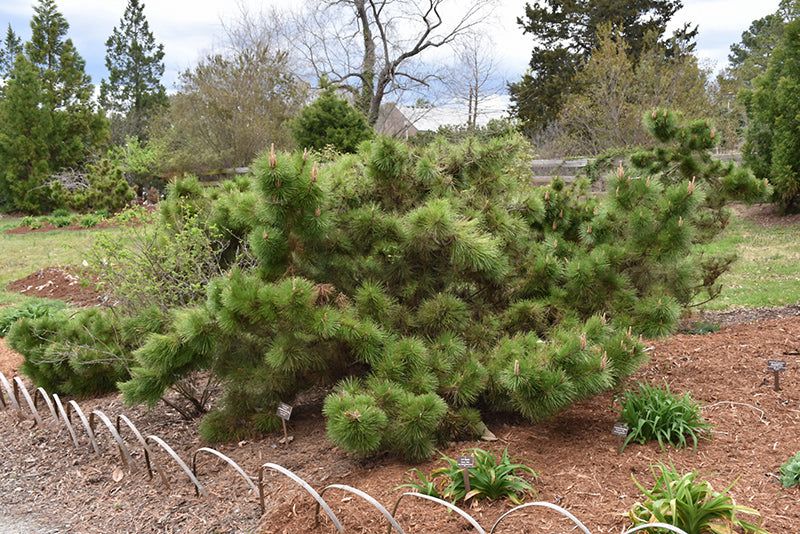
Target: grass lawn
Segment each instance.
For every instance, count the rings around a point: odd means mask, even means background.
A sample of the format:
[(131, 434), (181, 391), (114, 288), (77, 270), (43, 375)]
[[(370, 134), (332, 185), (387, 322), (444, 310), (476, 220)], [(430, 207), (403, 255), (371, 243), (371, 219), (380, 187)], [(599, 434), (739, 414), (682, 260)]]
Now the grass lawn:
[(730, 226), (711, 244), (707, 247), (710, 252), (721, 251), (736, 251), (738, 258), (731, 270), (721, 277), (720, 281), (723, 286), (722, 294), (716, 299), (702, 306), (708, 310), (724, 310), (738, 308), (753, 308), (800, 304), (800, 225), (765, 227), (746, 219), (732, 218)]
[(77, 265), (81, 263), (92, 244), (97, 232), (114, 232), (118, 230), (92, 230), (37, 232), (21, 235), (5, 234), (6, 230), (17, 227), (21, 219), (10, 217), (1, 217), (0, 222), (0, 292), (0, 309), (20, 304), (29, 298), (17, 293), (6, 291), (7, 284), (31, 274), (37, 270), (53, 266)]

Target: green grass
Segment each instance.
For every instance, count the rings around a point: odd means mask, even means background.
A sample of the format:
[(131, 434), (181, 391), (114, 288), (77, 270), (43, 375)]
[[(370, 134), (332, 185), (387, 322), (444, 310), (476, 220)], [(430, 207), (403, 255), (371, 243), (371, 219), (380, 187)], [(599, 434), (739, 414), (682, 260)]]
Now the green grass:
[(40, 269), (53, 266), (79, 265), (86, 256), (86, 252), (91, 246), (97, 232), (114, 232), (118, 230), (55, 231), (18, 235), (4, 233), (9, 229), (19, 226), (20, 218), (4, 216), (0, 218), (0, 287), (0, 310), (13, 306), (17, 306), (32, 299), (21, 294), (7, 291), (6, 287), (11, 282), (29, 275)]
[[(800, 225), (766, 228), (733, 216), (729, 227), (712, 243), (705, 247), (710, 252), (735, 251), (739, 256), (731, 271), (721, 277), (722, 293), (718, 298), (701, 306), (707, 310), (719, 310), (800, 304)], [(80, 264), (96, 232), (119, 232), (115, 230), (58, 231), (20, 235), (8, 235), (4, 231), (19, 226), (20, 218), (0, 217), (0, 309), (21, 304), (29, 298), (4, 290), (9, 283), (45, 267)]]
[(707, 310), (725, 310), (737, 308), (752, 308), (788, 305), (800, 303), (800, 225), (795, 225), (769, 228), (757, 225), (750, 221), (732, 217), (730, 226), (712, 243), (706, 246), (710, 253), (735, 251), (738, 257), (731, 270), (720, 278), (723, 288), (720, 297), (702, 306)]

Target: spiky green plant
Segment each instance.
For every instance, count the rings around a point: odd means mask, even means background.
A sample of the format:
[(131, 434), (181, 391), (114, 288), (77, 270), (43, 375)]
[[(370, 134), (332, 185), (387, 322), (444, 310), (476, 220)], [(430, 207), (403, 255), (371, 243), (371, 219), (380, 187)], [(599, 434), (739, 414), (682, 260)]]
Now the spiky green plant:
[(712, 426), (704, 421), (700, 413), (700, 406), (692, 400), (688, 392), (679, 397), (672, 394), (667, 383), (663, 389), (645, 383), (637, 382), (637, 390), (626, 390), (619, 398), (621, 405), (619, 411), (621, 419), (626, 422), (629, 428), (629, 433), (623, 444), (623, 449), (629, 442), (644, 443), (649, 440), (657, 440), (663, 451), (667, 443), (678, 447), (687, 447), (687, 436), (696, 450), (698, 438), (703, 437)]
[[(636, 502), (628, 514), (634, 526), (656, 522), (672, 525), (682, 529), (688, 534), (732, 534), (740, 531), (756, 534), (769, 534), (760, 525), (760, 515), (756, 510), (736, 504), (729, 492), (733, 484), (720, 493), (713, 490), (709, 482), (701, 479), (700, 475), (693, 471), (683, 474), (677, 472), (672, 464), (668, 466), (661, 463), (651, 467), (656, 482), (652, 490), (646, 490), (634, 477), (633, 480), (645, 496), (645, 502)], [(758, 516), (758, 523), (751, 523), (741, 518), (741, 514)], [(652, 533), (663, 532), (663, 529), (652, 528), (645, 531)]]
[[(410, 488), (422, 494), (438, 498), (442, 497), (438, 487), (441, 481), (437, 482), (438, 477), (433, 476), (429, 479), (417, 468), (412, 468), (406, 476), (407, 482), (391, 489), (396, 490), (402, 488)], [(419, 480), (417, 482), (411, 475), (411, 473), (415, 474)]]
[(458, 461), (442, 454), (442, 458), (448, 465), (435, 469), (432, 473), (432, 477), (443, 476), (449, 481), (449, 485), (442, 492), (443, 498), (452, 499), (454, 503), (459, 500), (478, 499), (488, 498), (492, 500), (507, 498), (517, 505), (522, 503), (522, 498), (527, 492), (536, 493), (530, 483), (520, 476), (521, 472), (528, 473), (534, 481), (537, 476), (537, 472), (527, 465), (516, 459), (509, 458), (507, 447), (497, 461), (494, 451), (486, 451), (479, 448), (473, 448), (468, 450), (474, 458), (474, 467), (468, 469), (468, 476), (470, 491), (466, 491), (462, 469), (458, 467)]

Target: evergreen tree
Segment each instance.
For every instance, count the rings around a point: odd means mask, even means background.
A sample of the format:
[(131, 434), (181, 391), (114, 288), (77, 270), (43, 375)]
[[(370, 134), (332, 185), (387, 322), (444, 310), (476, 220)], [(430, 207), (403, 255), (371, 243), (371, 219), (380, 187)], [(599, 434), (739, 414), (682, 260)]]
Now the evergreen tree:
[(793, 212), (800, 210), (800, 132), (797, 117), (800, 110), (800, 18), (786, 25), (783, 39), (772, 55), (766, 74), (757, 80), (755, 91), (747, 97), (750, 124), (744, 149), (744, 157), (759, 178), (768, 178), (774, 187), (773, 199), (783, 210)]
[[(49, 198), (50, 173), (81, 166), (90, 152), (97, 149), (108, 137), (108, 125), (103, 115), (95, 110), (92, 98), (94, 89), (90, 78), (84, 71), (85, 63), (74, 47), (70, 39), (64, 39), (69, 26), (63, 16), (57, 11), (53, 0), (41, 0), (35, 8), (31, 23), (32, 37), (24, 46), (25, 61), (14, 65), (22, 70), (12, 75), (12, 79), (17, 79), (15, 99), (25, 100), (31, 109), (26, 111), (14, 109), (6, 99), (6, 116), (17, 116), (17, 120), (9, 120), (4, 126), (6, 151), (13, 145), (26, 144), (37, 149), (23, 150), (0, 162), (6, 184), (26, 184), (31, 194), (11, 196), (8, 200), (9, 205), (25, 211), (38, 212), (49, 209), (53, 203)], [(22, 118), (25, 114), (34, 115), (29, 122)], [(47, 119), (42, 118), (39, 114), (48, 114)], [(42, 150), (46, 150), (46, 157), (41, 155)]]
[[(569, 95), (582, 92), (575, 78), (598, 45), (598, 30), (604, 23), (619, 27), (623, 39), (630, 48), (630, 54), (636, 63), (642, 50), (646, 48), (648, 34), (662, 37), (671, 18), (682, 6), (681, 0), (632, 0), (618, 1), (570, 0), (543, 0), (525, 6), (525, 18), (518, 18), (518, 22), (535, 40), (529, 70), (520, 81), (509, 85), (514, 112), (523, 122), (530, 133), (538, 133), (556, 117)], [(674, 33), (675, 44), (671, 45), (667, 39), (664, 43), (668, 54), (676, 55), (681, 49), (691, 51), (696, 31), (685, 26)]]
[[(15, 64), (16, 58), (23, 50), (21, 40), (13, 30), (9, 23), (7, 30), (6, 35), (2, 43), (2, 49), (0, 49), (0, 81), (9, 79)], [(1, 86), (0, 91), (2, 91)]]
[(732, 44), (730, 48), (731, 52), (728, 57), (730, 64), (730, 69), (726, 74), (736, 80), (741, 88), (752, 89), (752, 84), (755, 79), (766, 72), (770, 57), (783, 38), (786, 23), (797, 18), (800, 14), (800, 2), (796, 0), (781, 0), (777, 11), (762, 18), (753, 21), (748, 29), (742, 33), (742, 38), (740, 42)]
[(157, 44), (143, 12), (145, 6), (137, 0), (129, 0), (119, 28), (115, 27), (112, 34), (106, 42), (107, 53), (105, 63), (110, 77), (101, 81), (99, 100), (101, 107), (107, 111), (112, 120), (112, 142), (120, 146), (128, 136), (134, 136), (143, 141), (148, 119), (167, 103), (166, 91), (160, 80), (164, 73), (164, 57), (163, 44)]
[(40, 213), (53, 208), (49, 188), (44, 185), (51, 171), (50, 144), (54, 142), (52, 116), (50, 110), (42, 105), (42, 88), (36, 69), (24, 56), (19, 55), (0, 103), (0, 122), (3, 126), (0, 130), (0, 208), (6, 211), (19, 211), (31, 213)]
[(58, 12), (53, 0), (42, 0), (35, 6), (31, 26), (32, 31), (31, 40), (25, 44), (24, 48), (30, 62), (38, 69), (43, 91), (42, 104), (51, 112), (54, 131), (52, 137), (55, 141), (51, 146), (51, 169), (56, 170), (67, 167), (78, 167), (84, 160), (87, 152), (97, 147), (107, 139), (108, 131), (107, 121), (101, 113), (96, 112), (92, 99), (94, 88), (89, 75), (85, 73), (85, 62), (79, 54), (70, 39), (64, 39), (70, 26), (62, 14)]
[(341, 152), (355, 152), (360, 143), (372, 137), (372, 129), (368, 126), (366, 117), (341, 98), (336, 95), (334, 87), (328, 85), (314, 102), (302, 110), (300, 116), (295, 119), (292, 126), (292, 131), (295, 142), (303, 148), (322, 149), (329, 145)]
[(726, 263), (697, 254), (693, 247), (706, 220), (705, 198), (725, 199), (739, 192), (758, 194), (759, 185), (747, 173), (721, 173), (705, 158), (716, 137), (705, 121), (680, 126), (674, 114), (659, 109), (646, 126), (665, 146), (640, 156), (641, 170), (631, 174), (620, 168), (610, 179), (609, 192), (603, 200), (587, 194), (589, 183), (554, 180), (550, 187), (532, 189), (508, 172), (523, 153), (519, 138), (494, 139), (484, 143), (469, 139), (455, 146), (439, 140), (416, 152), (400, 142), (382, 137), (362, 144), (357, 154), (342, 156), (320, 169), (303, 155), (263, 154), (255, 164), (251, 188), (229, 188), (217, 195), (212, 209), (218, 225), (242, 236), (257, 264), (253, 270), (236, 269), (211, 283), (204, 306), (177, 311), (166, 331), (150, 337), (135, 354), (138, 364), (121, 388), (127, 401), (155, 404), (170, 385), (191, 372), (206, 368), (223, 381), (226, 394), (199, 427), (204, 440), (230, 439), (279, 426), (274, 407), (314, 383), (341, 380), (323, 406), (331, 441), (361, 456), (388, 449), (415, 461), (425, 459), (441, 440), (475, 435), (481, 418), (473, 406), (484, 404), (517, 412), (533, 420), (551, 416), (576, 401), (618, 384), (641, 364), (645, 356), (636, 333), (659, 336), (675, 330), (681, 310), (704, 292), (713, 298)]

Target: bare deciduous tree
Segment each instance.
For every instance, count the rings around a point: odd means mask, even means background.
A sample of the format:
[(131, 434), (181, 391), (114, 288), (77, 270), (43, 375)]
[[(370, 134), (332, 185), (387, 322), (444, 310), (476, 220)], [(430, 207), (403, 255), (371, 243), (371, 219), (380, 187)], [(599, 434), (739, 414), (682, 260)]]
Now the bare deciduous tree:
[(450, 45), (458, 38), (477, 30), (493, 10), (496, 0), (353, 0), (309, 0), (303, 13), (295, 17), (291, 29), (291, 41), (317, 77), (323, 76), (350, 93), (356, 106), (365, 113), (370, 124), (375, 124), (384, 97), (388, 94), (427, 84), (438, 73), (424, 72), (418, 61), (423, 53)]
[(452, 99), (459, 103), (465, 103), (468, 109), (468, 118), (467, 125), (472, 131), (477, 127), (479, 115), (484, 112), (485, 105), (489, 99), (496, 96), (503, 88), (503, 82), (498, 76), (498, 66), (494, 50), (494, 44), (489, 36), (478, 34), (474, 34), (459, 40), (452, 66), (448, 69), (449, 73), (445, 82)]

